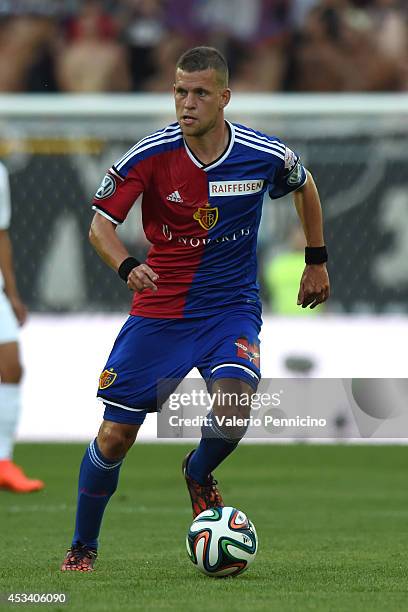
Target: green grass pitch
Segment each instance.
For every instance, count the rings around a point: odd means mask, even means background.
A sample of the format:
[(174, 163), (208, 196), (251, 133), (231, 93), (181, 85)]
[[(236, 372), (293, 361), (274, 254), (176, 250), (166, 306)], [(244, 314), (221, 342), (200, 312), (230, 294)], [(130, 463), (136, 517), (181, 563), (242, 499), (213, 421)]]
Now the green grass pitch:
[[(408, 610), (408, 519), (407, 448), (402, 446), (243, 445), (216, 471), (225, 501), (245, 511), (257, 527), (260, 543), (257, 560), (241, 577), (220, 580), (206, 577), (197, 571), (188, 559), (185, 547), (185, 534), (191, 520), (190, 504), (180, 470), (180, 463), (188, 447), (178, 445), (136, 444), (123, 465), (118, 491), (108, 506), (100, 540), (100, 552), (94, 573), (60, 573), (59, 567), (72, 534), (75, 508), (77, 471), (85, 445), (17, 445), (15, 458), (30, 474), (46, 480), (47, 490), (33, 495), (16, 495), (0, 491), (0, 592), (66, 593), (69, 601), (63, 605), (43, 605), (47, 610), (86, 611), (172, 610), (177, 611), (238, 611), (273, 610), (280, 611), (391, 611)], [(2, 609), (26, 608), (2, 603)]]

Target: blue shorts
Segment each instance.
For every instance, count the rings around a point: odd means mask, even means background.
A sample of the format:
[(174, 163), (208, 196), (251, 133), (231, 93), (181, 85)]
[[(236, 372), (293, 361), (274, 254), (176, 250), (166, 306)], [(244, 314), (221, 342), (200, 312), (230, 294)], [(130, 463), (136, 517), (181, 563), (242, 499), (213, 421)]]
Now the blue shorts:
[(259, 359), (259, 334), (262, 322), (260, 313), (253, 309), (243, 307), (232, 309), (204, 319), (157, 319), (130, 315), (119, 333), (100, 378), (97, 396), (105, 402), (104, 419), (120, 423), (139, 424), (143, 422), (147, 413), (157, 411), (163, 402), (177, 387), (178, 383), (166, 390), (167, 397), (158, 396), (158, 381), (169, 379), (180, 382), (196, 366), (209, 387), (218, 378), (240, 379), (248, 383), (256, 390), (260, 378)]

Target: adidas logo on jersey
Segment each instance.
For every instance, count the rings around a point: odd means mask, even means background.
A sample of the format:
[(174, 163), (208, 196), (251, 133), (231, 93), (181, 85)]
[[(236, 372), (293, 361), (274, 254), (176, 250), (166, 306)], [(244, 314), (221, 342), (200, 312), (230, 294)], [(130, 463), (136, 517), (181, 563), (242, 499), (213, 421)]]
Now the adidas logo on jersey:
[(178, 191), (177, 190), (175, 191), (169, 195), (168, 195), (166, 199), (172, 202), (181, 203), (183, 202), (183, 200), (180, 195)]

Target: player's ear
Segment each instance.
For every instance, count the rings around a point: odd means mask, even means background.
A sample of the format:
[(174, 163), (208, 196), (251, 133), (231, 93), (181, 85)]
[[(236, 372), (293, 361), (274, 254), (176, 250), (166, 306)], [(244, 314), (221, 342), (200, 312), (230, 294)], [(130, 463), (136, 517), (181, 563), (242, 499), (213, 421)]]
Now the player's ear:
[(220, 106), (219, 104), (220, 109), (221, 109), (225, 108), (228, 104), (231, 98), (231, 90), (228, 88), (227, 88), (222, 91), (220, 99)]

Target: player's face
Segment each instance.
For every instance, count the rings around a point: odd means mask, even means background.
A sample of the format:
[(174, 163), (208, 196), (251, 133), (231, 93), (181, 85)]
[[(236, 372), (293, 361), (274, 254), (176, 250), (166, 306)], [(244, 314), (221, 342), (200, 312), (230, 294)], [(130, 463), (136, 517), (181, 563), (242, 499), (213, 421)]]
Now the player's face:
[(175, 102), (177, 119), (185, 136), (200, 137), (211, 131), (219, 123), (223, 123), (223, 109), (228, 104), (230, 97), (230, 90), (222, 85), (217, 74), (214, 69), (207, 69), (203, 71), (189, 72), (177, 68), (174, 89)]

